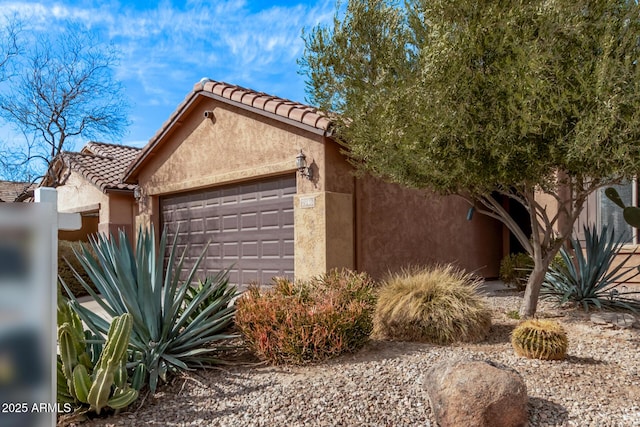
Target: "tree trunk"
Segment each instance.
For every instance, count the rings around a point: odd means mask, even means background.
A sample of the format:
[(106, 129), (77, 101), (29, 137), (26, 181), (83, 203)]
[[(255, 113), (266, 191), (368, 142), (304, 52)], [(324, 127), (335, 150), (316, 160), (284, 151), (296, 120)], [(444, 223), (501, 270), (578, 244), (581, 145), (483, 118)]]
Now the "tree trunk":
[(550, 260), (546, 257), (540, 260), (536, 260), (533, 271), (529, 277), (521, 306), (519, 312), (521, 319), (531, 318), (536, 314), (537, 304), (541, 288), (543, 282), (550, 262)]

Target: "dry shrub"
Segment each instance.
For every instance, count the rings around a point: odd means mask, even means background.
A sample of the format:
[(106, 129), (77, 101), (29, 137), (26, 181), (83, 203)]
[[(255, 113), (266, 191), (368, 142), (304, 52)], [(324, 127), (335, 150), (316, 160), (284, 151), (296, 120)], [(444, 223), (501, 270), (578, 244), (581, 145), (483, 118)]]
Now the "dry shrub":
[(274, 279), (274, 286), (264, 290), (252, 285), (236, 303), (236, 325), (250, 348), (260, 359), (268, 361), (273, 364), (303, 364), (320, 361), (345, 353), (357, 351), (365, 344), (372, 330), (372, 317), (375, 305), (374, 283), (366, 274), (345, 270), (340, 271), (335, 270), (308, 281), (299, 281), (294, 283), (286, 279)]
[(475, 342), (484, 339), (488, 334), (491, 324), (491, 313), (483, 298), (477, 291), (482, 281), (450, 265), (429, 268), (412, 268), (390, 276), (383, 284), (380, 290), (374, 318), (373, 337), (380, 339), (427, 342), (438, 344), (449, 344), (455, 342)]

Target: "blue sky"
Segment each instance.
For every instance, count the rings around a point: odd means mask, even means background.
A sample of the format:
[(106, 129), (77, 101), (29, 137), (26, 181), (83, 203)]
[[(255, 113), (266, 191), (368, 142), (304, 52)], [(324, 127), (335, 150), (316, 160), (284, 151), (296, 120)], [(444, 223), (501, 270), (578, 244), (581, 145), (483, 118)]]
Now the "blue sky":
[(106, 41), (114, 43), (122, 54), (121, 62), (116, 70), (116, 77), (124, 84), (132, 106), (128, 133), (120, 142), (127, 145), (142, 146), (149, 140), (201, 78), (206, 77), (239, 85), (305, 103), (305, 77), (299, 74), (297, 62), (303, 51), (302, 29), (330, 22), (335, 10), (335, 0), (287, 0), (265, 1), (242, 0), (176, 1), (110, 1), (105, 2), (85, 1), (0, 1), (2, 14), (16, 12), (30, 23), (30, 31), (56, 29), (56, 22), (68, 20), (85, 25)]

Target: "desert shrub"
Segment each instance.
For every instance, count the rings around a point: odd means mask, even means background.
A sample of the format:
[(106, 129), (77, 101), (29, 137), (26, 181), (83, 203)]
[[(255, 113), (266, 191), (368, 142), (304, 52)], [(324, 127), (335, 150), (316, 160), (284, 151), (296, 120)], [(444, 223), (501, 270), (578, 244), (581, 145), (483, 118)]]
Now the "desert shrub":
[[(499, 273), (499, 278), (507, 285), (515, 286), (518, 291), (522, 291), (525, 290), (529, 277), (533, 269), (534, 263), (533, 259), (529, 254), (523, 253), (517, 253), (505, 256), (501, 261)], [(566, 264), (560, 254), (557, 254), (551, 262), (550, 268), (561, 268)]]
[(525, 253), (507, 254), (501, 261), (500, 265), (499, 274), (500, 279), (506, 284), (515, 286), (519, 290), (524, 290), (528, 279), (533, 269), (534, 262), (531, 256)]
[(364, 273), (358, 273), (348, 270), (335, 270), (310, 280), (293, 282), (282, 278), (275, 279), (272, 287), (265, 289), (252, 285), (236, 302), (236, 325), (250, 349), (260, 358), (274, 364), (303, 364), (320, 361), (345, 353), (354, 352), (361, 348), (368, 339), (372, 329), (372, 316), (375, 304), (374, 282)]
[[(94, 254), (86, 247), (77, 255), (80, 263), (104, 298), (97, 300), (108, 316), (115, 317), (127, 313), (131, 314), (133, 321), (129, 347), (134, 357), (129, 363), (133, 366), (142, 364), (145, 370), (144, 379), (149, 385), (151, 392), (155, 392), (159, 379), (167, 380), (167, 373), (201, 367), (219, 362), (213, 355), (217, 352), (216, 344), (234, 336), (231, 332), (235, 307), (231, 303), (237, 294), (236, 288), (230, 284), (228, 270), (206, 277), (199, 292), (192, 297), (187, 305), (182, 305), (190, 283), (195, 282), (195, 277), (206, 248), (190, 269), (184, 281), (180, 281), (186, 250), (178, 261), (176, 239), (169, 245), (164, 231), (157, 246), (153, 227), (139, 229), (135, 248), (123, 231), (119, 232), (118, 239), (101, 234), (91, 240), (90, 244)], [(108, 333), (109, 321), (79, 304), (76, 297), (71, 295), (73, 306), (82, 320), (95, 335), (103, 337)], [(96, 298), (95, 294), (81, 278), (77, 277), (86, 290)], [(165, 268), (165, 255), (168, 251), (169, 257)]]
[(520, 320), (520, 318), (521, 318), (518, 310), (511, 310), (506, 313), (507, 317), (516, 320)]
[[(196, 320), (200, 315), (212, 305), (218, 303), (227, 291), (228, 287), (224, 286), (217, 286), (212, 292), (208, 292), (209, 284), (199, 279), (197, 286), (188, 286), (181, 306), (178, 312), (178, 316), (181, 316), (191, 305), (193, 301), (197, 301), (197, 303), (187, 319), (185, 326)], [(201, 294), (205, 293), (206, 291), (209, 295), (199, 301), (198, 300)]]
[[(86, 283), (90, 285), (93, 290), (97, 291), (90, 279), (88, 275), (75, 255), (74, 250), (79, 252), (87, 245), (79, 241), (70, 241), (60, 240), (58, 243), (58, 277), (63, 280), (77, 298), (89, 295), (75, 275), (74, 269)], [(63, 287), (59, 286), (60, 290), (65, 297), (69, 297), (68, 293)]]
[(614, 261), (623, 244), (621, 237), (617, 237), (613, 228), (609, 228), (605, 225), (599, 234), (595, 227), (584, 227), (585, 239), (585, 246), (584, 251), (578, 239), (571, 239), (571, 251), (562, 246), (559, 254), (563, 261), (561, 264), (552, 264), (546, 275), (540, 294), (542, 298), (552, 300), (560, 304), (570, 301), (580, 304), (586, 311), (591, 307), (640, 311), (639, 291), (626, 291), (621, 288), (624, 283), (640, 275), (638, 267), (627, 266), (627, 262), (632, 258), (633, 253), (625, 257), (620, 263), (613, 266)]
[(520, 356), (544, 360), (561, 360), (565, 358), (568, 345), (568, 341), (566, 333), (563, 327), (557, 322), (550, 320), (545, 320), (531, 319), (523, 322), (518, 325), (512, 333), (511, 338), (512, 345), (516, 353)]
[(449, 344), (457, 341), (472, 342), (484, 339), (489, 331), (491, 323), (491, 313), (484, 300), (478, 291), (481, 280), (450, 265), (429, 268), (412, 268), (390, 276), (381, 286), (375, 311), (373, 337), (381, 339), (427, 342), (438, 344)]

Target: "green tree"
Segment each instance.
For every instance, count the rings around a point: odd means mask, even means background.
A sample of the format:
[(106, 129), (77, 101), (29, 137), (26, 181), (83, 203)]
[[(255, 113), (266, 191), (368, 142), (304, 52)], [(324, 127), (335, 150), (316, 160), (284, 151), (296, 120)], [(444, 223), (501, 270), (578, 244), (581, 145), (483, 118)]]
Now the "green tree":
[[(20, 48), (24, 53), (11, 56), (15, 70), (2, 84), (0, 95), (0, 116), (23, 136), (22, 140), (4, 144), (0, 152), (0, 174), (25, 181), (36, 181), (47, 172), (52, 161), (61, 151), (73, 149), (76, 143), (88, 139), (116, 139), (122, 136), (128, 124), (128, 103), (121, 84), (115, 77), (114, 69), (119, 59), (119, 52), (111, 45), (101, 43), (91, 31), (77, 25), (67, 24), (64, 28), (52, 33), (37, 33), (30, 39), (25, 28), (22, 37), (14, 37), (12, 46)], [(54, 174), (51, 183), (56, 185)], [(17, 52), (15, 47), (10, 52)]]
[[(533, 258), (536, 265), (528, 281), (520, 313), (525, 318), (535, 314), (541, 284), (550, 262), (568, 237), (588, 195), (598, 188), (634, 176), (640, 168), (640, 20), (640, 6), (634, 1), (597, 0), (582, 2), (570, 0), (541, 1), (409, 0), (402, 4), (393, 1), (358, 0), (338, 9), (332, 25), (315, 27), (304, 35), (306, 47), (301, 63), (311, 101), (324, 110), (335, 113), (335, 133), (356, 167), (393, 182), (464, 197), (477, 211), (503, 221)], [(497, 194), (521, 202), (530, 212), (532, 234), (527, 236), (503, 207)], [(548, 201), (558, 206), (549, 210)]]

